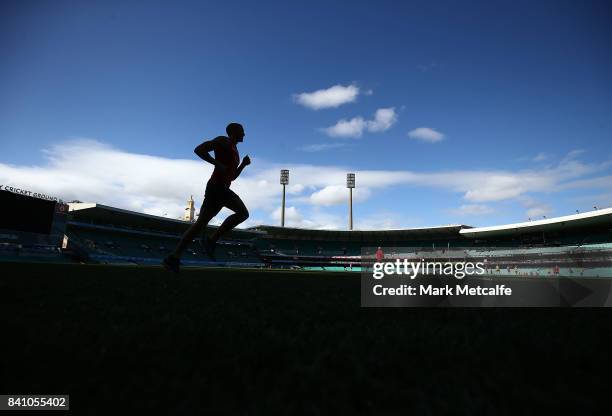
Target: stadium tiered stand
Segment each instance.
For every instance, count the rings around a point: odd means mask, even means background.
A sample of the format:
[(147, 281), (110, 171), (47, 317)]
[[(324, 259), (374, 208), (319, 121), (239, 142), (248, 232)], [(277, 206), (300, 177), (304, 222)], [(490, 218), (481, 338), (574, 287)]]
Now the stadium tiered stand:
[[(316, 230), (262, 225), (245, 229), (234, 229), (219, 241), (216, 252), (217, 261), (212, 261), (204, 254), (199, 240), (193, 240), (181, 259), (184, 266), (206, 266), (296, 268), (320, 270), (359, 271), (373, 261), (375, 249), (382, 247), (385, 261), (399, 259), (458, 262), (462, 261), (483, 262), (491, 276), (563, 276), (612, 277), (612, 207), (594, 211), (548, 219), (488, 227), (460, 225), (391, 230), (365, 231)], [(70, 203), (67, 216), (64, 205), (6, 193), (1, 196), (13, 205), (14, 217), (0, 228), (0, 260), (71, 261), (94, 263), (160, 264), (161, 259), (172, 251), (190, 223), (185, 221), (141, 213), (95, 203)], [(33, 225), (23, 213), (45, 221)], [(205, 233), (212, 233), (216, 227), (210, 226)]]
[(378, 231), (331, 231), (265, 226), (253, 227), (254, 230), (265, 232), (255, 243), (264, 263), (289, 266), (299, 266), (310, 269), (361, 270), (364, 262), (370, 261), (375, 247), (384, 248), (385, 259), (394, 260), (398, 258), (423, 259), (430, 261), (462, 261), (483, 262), (489, 274), (497, 276), (559, 276), (612, 277), (612, 208), (607, 208), (590, 212), (548, 219), (490, 227), (476, 228), (464, 225)]
[[(66, 248), (87, 262), (116, 263), (157, 264), (174, 249), (181, 236), (191, 224), (189, 222), (130, 211), (103, 205), (75, 203), (70, 205), (70, 214), (66, 229), (68, 243)], [(247, 230), (233, 230), (223, 239), (219, 241), (216, 252), (217, 261), (213, 262), (204, 254), (198, 239), (189, 245), (185, 252), (182, 262), (187, 265), (207, 265), (213, 263), (217, 266), (263, 266), (253, 247), (253, 241), (261, 233)], [(217, 227), (209, 226), (205, 232), (210, 233)]]

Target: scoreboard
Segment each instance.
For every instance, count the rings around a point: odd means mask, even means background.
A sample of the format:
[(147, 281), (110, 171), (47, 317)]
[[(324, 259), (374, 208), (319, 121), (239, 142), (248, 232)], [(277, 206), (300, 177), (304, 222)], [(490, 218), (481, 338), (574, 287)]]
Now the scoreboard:
[(58, 245), (63, 237), (67, 219), (68, 205), (59, 202), (20, 194), (0, 189), (0, 240), (16, 243), (33, 243)]

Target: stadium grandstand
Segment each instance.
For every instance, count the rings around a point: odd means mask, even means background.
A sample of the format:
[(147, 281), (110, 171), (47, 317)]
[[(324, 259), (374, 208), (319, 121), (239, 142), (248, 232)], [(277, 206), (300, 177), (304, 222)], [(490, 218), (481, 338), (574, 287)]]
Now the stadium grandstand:
[[(386, 262), (405, 258), (415, 260), (484, 262), (489, 276), (529, 276), (612, 277), (612, 207), (563, 217), (488, 227), (475, 227), (459, 225), (393, 230), (365, 231), (316, 230), (264, 225), (234, 230), (218, 243), (217, 261), (213, 262), (204, 254), (198, 240), (192, 243), (182, 261), (185, 266), (259, 267), (338, 271), (360, 271), (365, 264), (372, 261), (374, 250), (381, 246)], [(9, 208), (0, 229), (1, 258), (12, 259), (93, 263), (156, 265), (172, 250), (193, 219), (193, 200), (188, 201), (186, 220), (174, 219), (141, 213), (95, 203), (63, 203), (2, 191), (3, 205)]]
[[(74, 257), (86, 262), (156, 264), (173, 250), (181, 236), (190, 225), (189, 221), (173, 219), (130, 211), (98, 204), (75, 203), (69, 205), (69, 220), (66, 227), (67, 240), (64, 248)], [(236, 229), (232, 231), (222, 240), (218, 241), (218, 246), (216, 266), (262, 266), (254, 248), (254, 240), (261, 234), (257, 231)], [(186, 254), (182, 261), (185, 265), (206, 265), (212, 263), (203, 253), (198, 242), (194, 241), (186, 250)]]

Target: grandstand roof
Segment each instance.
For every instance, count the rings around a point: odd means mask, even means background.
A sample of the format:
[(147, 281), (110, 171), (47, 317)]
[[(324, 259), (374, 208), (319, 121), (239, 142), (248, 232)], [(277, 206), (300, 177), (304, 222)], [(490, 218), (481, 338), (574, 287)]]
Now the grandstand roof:
[(108, 212), (121, 213), (130, 216), (136, 216), (140, 218), (144, 218), (167, 221), (178, 223), (186, 223), (183, 220), (175, 219), (159, 216), (127, 210), (95, 203), (68, 203), (69, 207), (69, 212), (85, 210), (89, 210), (87, 214), (89, 218), (108, 218)]
[[(119, 228), (154, 231), (158, 231), (175, 234), (181, 234), (189, 227), (190, 223), (186, 221), (148, 214), (118, 208), (95, 203), (69, 203), (69, 221), (101, 225), (110, 225)], [(234, 238), (242, 238), (246, 239), (256, 237), (262, 233), (253, 230), (235, 229), (231, 232), (230, 236)], [(211, 228), (218, 228), (214, 226), (208, 226)]]
[(488, 237), (493, 236), (519, 234), (524, 234), (533, 232), (554, 231), (562, 231), (570, 228), (587, 227), (601, 225), (608, 225), (612, 226), (612, 208), (607, 208), (594, 211), (534, 221), (524, 222), (495, 226), (471, 228), (463, 229), (459, 231), (462, 236), (470, 238)]
[(248, 229), (256, 231), (265, 231), (269, 237), (283, 239), (324, 240), (361, 241), (420, 239), (422, 238), (443, 237), (459, 237), (459, 230), (470, 226), (462, 225), (453, 225), (405, 229), (368, 231), (356, 230), (351, 231), (347, 230), (320, 230), (286, 227), (261, 225)]
[[(256, 237), (305, 240), (368, 241), (414, 240), (436, 238), (481, 238), (549, 231), (560, 231), (583, 227), (602, 226), (612, 226), (612, 207), (594, 211), (541, 220), (486, 227), (473, 227), (463, 224), (391, 230), (352, 230), (319, 230), (265, 225), (233, 230), (231, 234), (232, 238), (247, 239)], [(69, 221), (102, 225), (108, 225), (120, 228), (158, 231), (175, 234), (184, 232), (190, 224), (186, 221), (131, 211), (94, 203), (69, 203)]]

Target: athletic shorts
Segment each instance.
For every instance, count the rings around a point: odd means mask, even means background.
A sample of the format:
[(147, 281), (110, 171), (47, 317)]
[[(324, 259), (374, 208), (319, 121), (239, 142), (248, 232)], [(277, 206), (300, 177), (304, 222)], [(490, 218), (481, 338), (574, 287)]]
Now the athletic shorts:
[(232, 191), (229, 187), (223, 184), (214, 183), (209, 181), (206, 187), (203, 205), (206, 209), (220, 209), (228, 205), (233, 201), (237, 200), (241, 201), (238, 195)]

